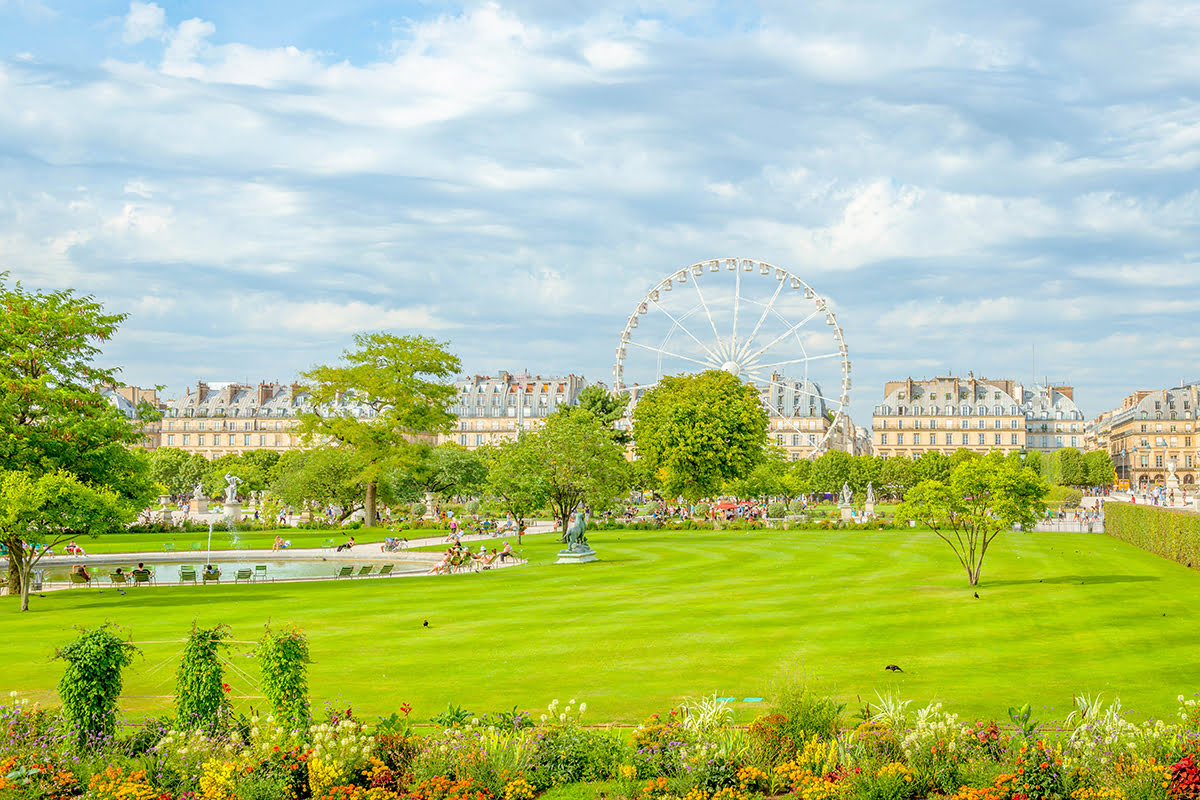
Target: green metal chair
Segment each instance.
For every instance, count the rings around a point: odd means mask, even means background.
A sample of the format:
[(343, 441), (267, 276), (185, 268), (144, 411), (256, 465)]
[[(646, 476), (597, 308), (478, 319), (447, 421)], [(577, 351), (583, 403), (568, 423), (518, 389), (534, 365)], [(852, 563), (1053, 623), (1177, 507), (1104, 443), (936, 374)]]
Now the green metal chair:
[(153, 573), (148, 569), (135, 569), (130, 573), (133, 579), (133, 586), (153, 584)]
[(267, 576), (267, 565), (256, 565), (254, 568), (254, 576), (255, 580), (265, 580)]
[(369, 566), (363, 566), (359, 571), (355, 577), (366, 577), (370, 575), (373, 571), (373, 567)]
[(195, 584), (197, 581), (197, 575), (194, 567), (186, 566), (181, 566), (179, 571), (181, 584), (188, 582)]
[(117, 585), (126, 585), (128, 581), (128, 577), (126, 573), (118, 573), (114, 572), (109, 575), (111, 585), (112, 584)]
[(235, 584), (243, 581), (253, 581), (253, 572), (251, 568), (239, 568), (235, 575)]
[(352, 566), (342, 566), (335, 574), (335, 578), (353, 577), (354, 567)]
[(174, 542), (168, 542), (163, 544), (163, 550), (166, 552), (174, 552), (176, 549)]
[(376, 576), (389, 576), (392, 572), (393, 568), (393, 564), (387, 564), (382, 566)]

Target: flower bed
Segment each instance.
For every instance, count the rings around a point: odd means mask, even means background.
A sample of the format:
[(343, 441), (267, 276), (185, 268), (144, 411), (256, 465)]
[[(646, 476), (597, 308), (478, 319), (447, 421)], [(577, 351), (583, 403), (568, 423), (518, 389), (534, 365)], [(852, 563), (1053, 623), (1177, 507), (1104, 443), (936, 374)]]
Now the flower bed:
[(585, 704), (552, 702), (537, 718), (514, 711), (475, 717), (453, 707), (442, 716), (450, 725), (419, 736), (408, 725), (408, 708), (370, 725), (343, 708), (310, 725), (268, 716), (230, 721), (225, 729), (179, 730), (170, 721), (150, 720), (112, 737), (82, 741), (61, 716), (18, 701), (0, 708), (0, 797), (6, 800), (430, 800), (531, 800), (543, 792), (586, 783), (568, 796), (642, 800), (755, 800), (762, 798), (897, 800), (1194, 800), (1200, 797), (1200, 703), (1182, 698), (1175, 719), (1137, 723), (1127, 718), (1119, 703), (1079, 698), (1079, 710), (1055, 731), (1042, 729), (1027, 711), (1010, 710), (1011, 721), (964, 721), (936, 704), (910, 712), (907, 703), (889, 697), (861, 710), (858, 724), (850, 724), (839, 705), (806, 690), (784, 689), (769, 712), (748, 726), (734, 726), (729, 708), (715, 697), (692, 701), (650, 718), (630, 733), (583, 725)]

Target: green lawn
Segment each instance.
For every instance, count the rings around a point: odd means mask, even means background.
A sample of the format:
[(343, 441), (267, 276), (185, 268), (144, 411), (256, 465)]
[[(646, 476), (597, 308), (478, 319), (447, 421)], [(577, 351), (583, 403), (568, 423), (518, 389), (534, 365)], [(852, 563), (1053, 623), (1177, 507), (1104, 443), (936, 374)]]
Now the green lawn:
[[(83, 538), (77, 541), (89, 555), (137, 552), (162, 552), (166, 543), (172, 543), (177, 551), (189, 551), (198, 543), (202, 551), (208, 545), (208, 531), (201, 532), (141, 533), (130, 532), (110, 535), (94, 539)], [(282, 530), (250, 531), (236, 531), (237, 547), (243, 549), (271, 549), (275, 536), (280, 535), (291, 542), (293, 548), (321, 548), (326, 541), (331, 539), (340, 544), (353, 534), (358, 543), (380, 542), (387, 536), (394, 535), (387, 528), (374, 528), (307, 531), (290, 528)], [(214, 527), (212, 538), (212, 549), (234, 549), (234, 534), (223, 527)], [(54, 549), (58, 555), (66, 551), (64, 545)], [(441, 532), (432, 530), (424, 532), (435, 536)], [(413, 538), (411, 530), (408, 535)]]
[[(237, 640), (255, 639), (265, 621), (295, 621), (308, 631), (315, 660), (310, 678), (314, 704), (349, 704), (370, 714), (390, 712), (409, 701), (422, 719), (453, 702), (478, 713), (517, 706), (536, 711), (552, 698), (587, 700), (590, 720), (634, 722), (689, 695), (769, 696), (771, 683), (784, 669), (811, 677), (855, 707), (880, 691), (896, 691), (920, 704), (937, 698), (965, 716), (1003, 716), (1008, 706), (1031, 702), (1041, 718), (1066, 716), (1075, 691), (1118, 696), (1141, 717), (1171, 714), (1176, 694), (1192, 694), (1200, 667), (1194, 611), (1200, 604), (1200, 574), (1098, 534), (1005, 534), (988, 560), (977, 600), (950, 551), (927, 532), (603, 532), (589, 536), (604, 561), (582, 566), (554, 566), (555, 536), (526, 537), (523, 547), (531, 565), (488, 573), (397, 580), (161, 588), (117, 591), (71, 590), (33, 598), (30, 614), (17, 613), (15, 599), (0, 599), (0, 693), (15, 689), (51, 705), (61, 665), (49, 660), (54, 647), (71, 639), (70, 625), (113, 621), (125, 626), (146, 654), (127, 673), (124, 704), (133, 711), (166, 709), (179, 645), (160, 642), (178, 639), (192, 624), (229, 623)], [(256, 695), (252, 680), (231, 675), (235, 695)], [(240, 645), (232, 663), (254, 672)], [(883, 670), (892, 662), (906, 671), (896, 676)], [(760, 707), (738, 704), (742, 719)]]

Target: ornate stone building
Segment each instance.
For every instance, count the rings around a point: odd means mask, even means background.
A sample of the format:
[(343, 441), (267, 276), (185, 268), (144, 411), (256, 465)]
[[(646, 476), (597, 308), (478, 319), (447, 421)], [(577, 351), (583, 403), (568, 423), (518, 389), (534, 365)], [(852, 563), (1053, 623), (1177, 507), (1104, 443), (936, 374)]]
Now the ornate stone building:
[(1176, 474), (1182, 487), (1191, 495), (1200, 479), (1200, 418), (1196, 415), (1200, 404), (1200, 384), (1186, 384), (1175, 388), (1150, 391), (1142, 390), (1127, 396), (1119, 408), (1112, 411), (1102, 423), (1098, 421), (1095, 427), (1107, 434), (1107, 446), (1115, 466), (1119, 487), (1140, 490), (1164, 484), (1172, 462), (1176, 464)]
[(438, 442), (454, 442), (470, 449), (505, 439), (515, 439), (520, 431), (533, 429), (541, 425), (545, 417), (559, 409), (576, 405), (579, 393), (588, 385), (583, 377), (572, 374), (551, 377), (501, 372), (495, 376), (477, 375), (454, 382), (458, 396), (449, 411), (459, 417), (452, 433), (439, 435)]
[(885, 383), (885, 400), (874, 408), (873, 431), (874, 455), (915, 457), (928, 450), (950, 454), (961, 448), (983, 453), (995, 450), (1005, 453), (1020, 451), (1026, 447), (1027, 425), (1021, 400), (1022, 390), (1014, 381), (977, 378), (970, 374), (967, 380), (949, 376), (919, 381), (910, 379)]

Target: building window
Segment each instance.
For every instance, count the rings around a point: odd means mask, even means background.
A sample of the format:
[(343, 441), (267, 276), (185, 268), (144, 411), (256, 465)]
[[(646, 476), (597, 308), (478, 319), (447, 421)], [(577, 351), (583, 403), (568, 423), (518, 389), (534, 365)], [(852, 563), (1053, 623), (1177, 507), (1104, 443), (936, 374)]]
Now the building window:
[(896, 441), (897, 445), (903, 445), (904, 443), (904, 435), (902, 434), (897, 434)]
[(945, 445), (953, 445), (953, 434), (947, 433), (945, 436)]
[(1014, 434), (1011, 434), (1011, 444), (1013, 445), (1017, 445), (1018, 443), (1018, 436), (1016, 433), (1012, 433)]
[(888, 445), (888, 433), (880, 433), (880, 445)]
[(267, 439), (266, 435), (260, 433), (259, 440), (259, 447), (265, 447), (267, 443), (266, 439)]
[(236, 446), (236, 436), (231, 433), (228, 437), (228, 446)]
[(172, 434), (167, 437), (169, 446), (173, 446), (175, 443), (175, 436)]
[(251, 435), (247, 434), (243, 434), (243, 445), (247, 447), (251, 446)]
[(965, 446), (969, 444), (969, 434), (965, 433), (961, 433), (961, 444)]
[(997, 433), (994, 436), (994, 445), (1001, 445), (1002, 441), (1001, 440), (1001, 434)]
[(1148, 467), (1149, 463), (1148, 456), (1144, 455), (1140, 457), (1140, 465), (1143, 467)]
[(197, 442), (198, 446), (203, 446), (205, 443), (205, 435), (200, 433), (197, 437)]
[(475, 442), (476, 446), (482, 446), (485, 441), (485, 436), (482, 434), (475, 434)]
[(913, 444), (915, 445), (919, 445), (920, 443), (920, 434), (918, 433), (914, 433), (913, 436)]
[(977, 437), (977, 445), (985, 445), (985, 434), (981, 433)]

